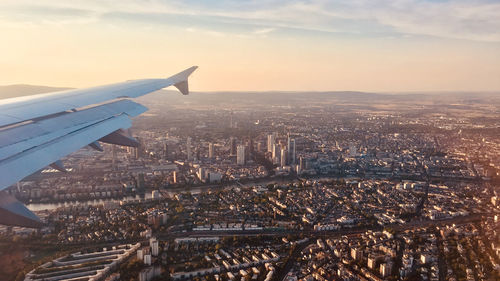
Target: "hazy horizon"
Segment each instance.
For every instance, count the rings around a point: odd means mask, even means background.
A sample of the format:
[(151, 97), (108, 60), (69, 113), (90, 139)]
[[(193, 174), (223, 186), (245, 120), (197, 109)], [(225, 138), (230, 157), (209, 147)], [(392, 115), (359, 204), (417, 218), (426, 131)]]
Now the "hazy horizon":
[[(138, 99), (142, 103), (146, 104), (150, 108), (160, 106), (178, 105), (228, 107), (251, 106), (263, 103), (274, 106), (297, 104), (305, 105), (325, 102), (345, 105), (352, 104), (405, 104), (409, 103), (421, 105), (439, 104), (443, 105), (462, 104), (470, 104), (497, 106), (500, 102), (500, 92), (462, 92), (458, 91), (442, 92), (401, 92), (395, 93), (352, 91), (193, 91), (187, 96), (182, 96), (175, 88), (168, 88)], [(0, 100), (47, 93), (69, 90), (74, 88), (19, 84), (17, 85), (0, 86)]]
[[(424, 95), (428, 96), (445, 95), (457, 96), (470, 94), (487, 95), (487, 96), (491, 95), (500, 97), (500, 91), (429, 91), (409, 91), (387, 92), (366, 91), (350, 90), (326, 90), (318, 91), (296, 90), (266, 90), (252, 91), (238, 90), (234, 91), (228, 90), (223, 90), (221, 91), (215, 90), (213, 91), (191, 91), (190, 95), (197, 94), (262, 94), (266, 93), (287, 94), (296, 94), (309, 93), (313, 94), (344, 93), (361, 94), (382, 95), (393, 96)], [(11, 98), (25, 96), (40, 94), (77, 89), (79, 88), (74, 87), (57, 86), (43, 85), (18, 84), (14, 84), (10, 85), (0, 85), (0, 99)], [(168, 92), (171, 94), (178, 94), (175, 89), (167, 88), (159, 91)]]

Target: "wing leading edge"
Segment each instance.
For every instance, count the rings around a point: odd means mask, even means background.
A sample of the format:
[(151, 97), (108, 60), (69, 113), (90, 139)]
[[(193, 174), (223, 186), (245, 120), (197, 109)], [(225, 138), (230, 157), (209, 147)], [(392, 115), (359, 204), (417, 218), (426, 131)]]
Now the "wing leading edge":
[[(138, 146), (137, 141), (122, 130), (131, 127), (131, 118), (145, 112), (147, 108), (128, 99), (138, 97), (173, 85), (184, 95), (189, 94), (188, 77), (198, 67), (194, 66), (166, 79), (150, 79), (136, 80), (91, 88), (57, 92), (24, 97), (0, 100), (0, 191), (29, 175), (49, 165), (64, 171), (59, 159), (87, 145), (99, 150), (101, 149), (97, 141), (127, 146)], [(1, 200), (8, 197), (3, 191), (0, 197), (0, 220), (0, 224), (27, 226), (31, 227), (40, 225), (39, 219), (20, 203), (11, 198)]]

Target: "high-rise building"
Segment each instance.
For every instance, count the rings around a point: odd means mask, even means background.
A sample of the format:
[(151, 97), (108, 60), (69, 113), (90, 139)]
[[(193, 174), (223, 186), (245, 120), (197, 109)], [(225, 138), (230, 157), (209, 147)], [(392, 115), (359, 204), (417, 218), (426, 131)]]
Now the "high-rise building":
[(243, 145), (238, 145), (237, 148), (237, 164), (240, 165), (245, 165), (245, 146)]
[(279, 149), (279, 145), (275, 144), (272, 145), (272, 151), (271, 149), (272, 154), (272, 158), (275, 159), (279, 157), (280, 150)]
[(299, 159), (299, 170), (302, 171), (306, 168), (305, 165), (305, 161), (304, 157), (301, 156)]
[(177, 171), (173, 171), (173, 182), (174, 184), (177, 183)]
[(288, 153), (286, 149), (284, 148), (282, 148), (281, 151), (281, 159), (280, 163), (282, 167), (286, 166), (287, 164), (287, 157)]
[(273, 146), (275, 143), (275, 135), (273, 134), (269, 134), (267, 137), (267, 151), (269, 152), (273, 152)]
[(145, 182), (144, 173), (140, 173), (138, 174), (137, 183), (137, 188), (140, 189), (144, 189), (145, 187)]
[(236, 151), (237, 147), (236, 140), (234, 137), (231, 137), (230, 140), (230, 155), (236, 155)]
[(287, 146), (286, 146), (288, 154), (287, 152), (287, 159), (290, 160), (291, 158), (291, 142), (290, 133), (288, 133), (287, 136)]
[(151, 252), (153, 256), (158, 256), (159, 252), (159, 242), (156, 240), (152, 241), (151, 242)]
[(296, 143), (295, 139), (291, 139), (290, 144), (289, 148), (288, 146), (289, 151), (290, 159), (289, 157), (289, 162), (292, 164), (296, 164)]
[(258, 152), (261, 152), (262, 150), (262, 143), (259, 141), (257, 144), (257, 148), (256, 148)]
[(234, 126), (233, 119), (233, 111), (231, 108), (230, 119), (230, 124), (229, 124), (230, 126), (228, 127), (233, 128), (233, 127), (236, 128), (236, 126)]
[(253, 155), (254, 153), (254, 142), (253, 138), (250, 138), (248, 144), (248, 149), (249, 155)]
[(206, 172), (205, 168), (201, 167), (200, 167), (198, 172), (198, 176), (201, 181), (205, 181), (206, 177)]
[(214, 145), (213, 143), (209, 143), (208, 150), (208, 157), (210, 158), (214, 158)]
[(116, 147), (113, 143), (112, 146), (112, 169), (115, 170), (117, 169), (116, 164), (117, 153), (116, 152)]
[(168, 157), (168, 145), (166, 141), (163, 146), (163, 158), (166, 160)]
[(143, 145), (140, 138), (137, 137), (138, 146), (134, 148), (136, 149), (134, 151), (135, 153), (135, 159), (140, 159), (142, 157)]
[(191, 147), (191, 137), (188, 137), (187, 140), (186, 146), (187, 160), (192, 160), (193, 158)]

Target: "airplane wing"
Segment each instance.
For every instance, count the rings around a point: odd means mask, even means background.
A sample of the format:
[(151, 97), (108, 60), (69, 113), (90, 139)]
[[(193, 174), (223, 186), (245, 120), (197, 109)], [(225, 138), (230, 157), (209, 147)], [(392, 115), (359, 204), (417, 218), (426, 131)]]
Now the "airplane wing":
[[(125, 130), (131, 126), (131, 118), (145, 112), (147, 108), (129, 99), (141, 96), (173, 85), (184, 95), (189, 94), (188, 77), (198, 67), (194, 66), (168, 78), (133, 80), (120, 83), (90, 88), (71, 90), (0, 100), (0, 191), (31, 174), (49, 165), (57, 169), (65, 171), (59, 159), (87, 145), (101, 151), (100, 142), (136, 147), (138, 143), (135, 139), (127, 134)], [(9, 219), (4, 215), (0, 215), (0, 224), (4, 224), (26, 226), (39, 225), (38, 219), (21, 203), (3, 192), (0, 196), (0, 214), (8, 213), (12, 215)]]

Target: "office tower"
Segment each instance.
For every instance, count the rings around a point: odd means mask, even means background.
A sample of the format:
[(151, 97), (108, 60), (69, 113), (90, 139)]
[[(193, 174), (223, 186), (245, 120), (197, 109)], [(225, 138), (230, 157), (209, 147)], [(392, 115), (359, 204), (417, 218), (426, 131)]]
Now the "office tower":
[(257, 148), (256, 148), (258, 152), (261, 152), (262, 150), (262, 143), (259, 141), (257, 144)]
[(245, 165), (245, 146), (243, 145), (238, 145), (237, 148), (237, 164), (240, 165)]
[(288, 133), (287, 136), (287, 144), (286, 148), (288, 153), (287, 154), (287, 159), (290, 160), (291, 158), (291, 142), (290, 133)]
[(115, 170), (117, 169), (116, 164), (116, 159), (117, 157), (116, 148), (114, 144), (112, 146), (112, 169)]
[(248, 148), (249, 155), (253, 155), (254, 153), (254, 141), (252, 137), (251, 139), (250, 137), (248, 146), (249, 150)]
[(206, 172), (205, 168), (201, 167), (200, 167), (198, 172), (198, 176), (201, 181), (205, 181), (206, 177)]
[(159, 242), (156, 240), (155, 240), (150, 243), (151, 245), (151, 252), (153, 256), (158, 256), (159, 252)]
[(214, 158), (214, 145), (213, 143), (209, 143), (208, 152), (208, 157), (210, 158)]
[(138, 144), (137, 148), (136, 146), (134, 151), (135, 153), (135, 159), (140, 159), (142, 156), (143, 144), (142, 144), (140, 139), (136, 137)]
[(168, 144), (165, 142), (163, 146), (163, 158), (166, 160), (168, 157)]
[(230, 140), (230, 155), (236, 155), (236, 148), (237, 150), (236, 139), (233, 137), (231, 137)]
[(281, 166), (283, 167), (287, 165), (287, 155), (288, 153), (286, 149), (284, 148), (282, 148), (281, 151)]
[(233, 128), (233, 112), (231, 108), (230, 119), (230, 128)]
[(173, 183), (176, 184), (177, 182), (177, 171), (174, 171), (173, 174)]
[(267, 151), (269, 152), (273, 152), (273, 146), (275, 143), (275, 135), (273, 134), (269, 134), (267, 140)]
[(271, 149), (272, 154), (272, 158), (274, 159), (278, 157), (279, 157), (279, 146), (277, 144), (273, 144), (272, 147), (272, 151)]
[(299, 159), (299, 170), (302, 171), (305, 169), (305, 161), (304, 157), (301, 156)]
[(140, 173), (138, 174), (137, 183), (137, 188), (140, 189), (144, 189), (145, 187), (145, 182), (144, 173)]
[(292, 164), (296, 164), (296, 143), (295, 139), (291, 139), (290, 143), (290, 147), (288, 147), (289, 151), (290, 159), (289, 157), (289, 162)]
[(192, 160), (193, 158), (191, 148), (191, 137), (188, 137), (187, 140), (186, 148), (187, 154), (187, 160)]

